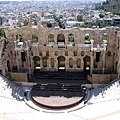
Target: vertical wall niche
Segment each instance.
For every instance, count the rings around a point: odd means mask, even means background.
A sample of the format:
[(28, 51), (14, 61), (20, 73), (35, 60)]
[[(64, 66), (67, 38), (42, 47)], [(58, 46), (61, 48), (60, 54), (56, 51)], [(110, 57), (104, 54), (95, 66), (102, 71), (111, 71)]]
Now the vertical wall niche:
[(77, 56), (77, 51), (72, 52), (74, 53), (74, 56)]
[(77, 68), (80, 68), (81, 66), (81, 59), (79, 57), (77, 60)]
[(58, 51), (55, 51), (55, 56), (58, 56)]
[(31, 56), (33, 56), (33, 51), (31, 51)]
[(46, 51), (46, 57), (49, 57), (49, 51)]
[(34, 56), (33, 58), (34, 64), (34, 68), (39, 67), (40, 67), (40, 57), (38, 56)]
[(51, 67), (54, 67), (54, 58), (51, 58)]
[(69, 60), (69, 67), (72, 68), (73, 68), (73, 59), (71, 57)]
[(42, 61), (43, 67), (47, 67), (47, 58), (45, 57), (41, 59), (43, 60)]
[(65, 56), (68, 56), (68, 51), (65, 51)]
[(81, 51), (81, 56), (84, 56), (84, 51)]
[(39, 51), (39, 55), (42, 56), (42, 51)]
[(7, 64), (8, 72), (11, 70), (10, 67), (10, 62), (11, 61), (7, 60)]

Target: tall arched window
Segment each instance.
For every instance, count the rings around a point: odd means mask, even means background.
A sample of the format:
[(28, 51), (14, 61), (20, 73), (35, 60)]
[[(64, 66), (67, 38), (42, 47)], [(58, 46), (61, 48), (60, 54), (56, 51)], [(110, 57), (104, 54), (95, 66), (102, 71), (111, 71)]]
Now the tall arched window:
[(68, 37), (68, 41), (70, 42), (74, 42), (74, 35), (73, 34), (69, 34)]
[(90, 44), (91, 36), (90, 34), (85, 34), (84, 40), (85, 38), (85, 44)]
[(102, 40), (108, 40), (108, 34), (106, 33), (105, 32), (102, 36)]
[(57, 38), (57, 42), (64, 42), (65, 44), (65, 36), (62, 34), (58, 34)]
[(85, 34), (85, 40), (86, 40), (90, 41), (91, 37), (91, 35), (89, 34)]
[(40, 57), (39, 56), (35, 56), (33, 57), (34, 63), (34, 68), (39, 67), (40, 67)]
[(38, 42), (38, 35), (34, 34), (32, 36), (32, 41), (34, 42)]
[(48, 42), (54, 42), (54, 35), (53, 34), (49, 34), (48, 37)]
[(23, 42), (22, 37), (23, 36), (19, 34), (17, 35), (16, 36), (16, 40), (20, 41), (18, 42)]

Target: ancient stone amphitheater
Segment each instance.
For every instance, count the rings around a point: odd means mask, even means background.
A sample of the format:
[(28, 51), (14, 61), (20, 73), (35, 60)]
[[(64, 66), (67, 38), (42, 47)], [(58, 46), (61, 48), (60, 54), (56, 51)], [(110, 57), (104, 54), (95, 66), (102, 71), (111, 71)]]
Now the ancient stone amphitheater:
[[(57, 27), (53, 28), (49, 28), (43, 27), (40, 23), (40, 17), (36, 14), (32, 14), (29, 18), (29, 25), (21, 28), (5, 28), (6, 38), (1, 38), (0, 43), (0, 102), (0, 120), (29, 120), (36, 119), (52, 120), (56, 119), (83, 120), (110, 120), (117, 119), (120, 115), (120, 111), (119, 107), (120, 103), (120, 47), (120, 35), (119, 28), (115, 27), (103, 28), (71, 28), (61, 29)], [(33, 25), (33, 16), (37, 21), (37, 25)]]

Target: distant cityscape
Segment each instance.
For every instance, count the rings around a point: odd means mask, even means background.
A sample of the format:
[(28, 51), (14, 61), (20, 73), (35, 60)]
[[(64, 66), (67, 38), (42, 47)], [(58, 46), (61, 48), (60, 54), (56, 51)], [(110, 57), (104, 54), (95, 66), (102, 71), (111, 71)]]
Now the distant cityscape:
[[(110, 12), (105, 12), (104, 10), (98, 9), (98, 6), (101, 5), (104, 0), (85, 0), (87, 1), (75, 0), (73, 3), (73, 0), (52, 0), (48, 1), (40, 0), (42, 1), (36, 0), (26, 1), (20, 0), (22, 1), (1, 1), (0, 4), (0, 26), (5, 26), (14, 28), (19, 27), (26, 26), (28, 22), (28, 18), (31, 13), (36, 12), (39, 14), (40, 18), (39, 17), (39, 22), (45, 27), (58, 27), (66, 29), (64, 28), (68, 27), (92, 27), (99, 26), (100, 28), (108, 26), (119, 26), (120, 22), (120, 17), (119, 15), (115, 15)], [(36, 20), (34, 18), (33, 21), (35, 25)]]

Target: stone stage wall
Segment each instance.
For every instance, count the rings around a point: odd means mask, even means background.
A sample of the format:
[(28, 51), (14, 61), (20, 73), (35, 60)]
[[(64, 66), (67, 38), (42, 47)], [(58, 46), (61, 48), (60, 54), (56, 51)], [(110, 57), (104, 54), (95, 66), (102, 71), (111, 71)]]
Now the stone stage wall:
[(116, 74), (92, 74), (92, 76), (88, 75), (88, 77), (87, 77), (89, 81), (93, 83), (94, 84), (106, 84), (110, 82), (111, 81), (112, 81), (116, 79), (118, 75)]
[(27, 73), (12, 73), (11, 71), (11, 78), (13, 81), (17, 81), (26, 82), (28, 81)]

